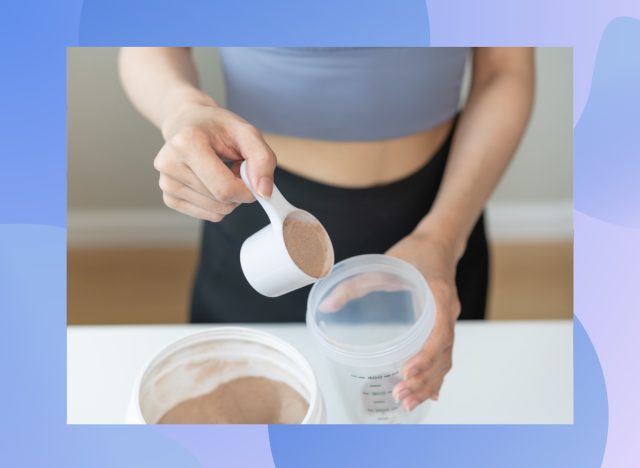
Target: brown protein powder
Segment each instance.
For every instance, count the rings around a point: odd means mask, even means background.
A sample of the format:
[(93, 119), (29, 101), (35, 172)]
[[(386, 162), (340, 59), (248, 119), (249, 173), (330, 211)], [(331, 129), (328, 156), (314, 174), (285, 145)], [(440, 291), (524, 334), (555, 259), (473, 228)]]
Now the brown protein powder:
[(324, 276), (331, 267), (329, 258), (330, 250), (327, 244), (327, 236), (321, 224), (314, 222), (297, 219), (293, 217), (287, 217), (284, 222), (283, 227), (284, 242), (288, 252), (293, 260), (300, 269), (310, 276), (317, 278)]
[(297, 392), (285, 383), (262, 377), (241, 377), (220, 385), (210, 392), (206, 394), (180, 402), (165, 413), (157, 423), (161, 424), (290, 424), (301, 423), (308, 410), (308, 402)]

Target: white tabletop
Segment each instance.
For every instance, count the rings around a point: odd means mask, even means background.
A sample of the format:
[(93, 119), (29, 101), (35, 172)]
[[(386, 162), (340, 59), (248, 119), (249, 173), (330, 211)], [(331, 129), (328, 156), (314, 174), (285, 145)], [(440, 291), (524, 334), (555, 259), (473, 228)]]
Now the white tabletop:
[[(452, 369), (447, 377), (438, 402), (432, 402), (424, 423), (436, 424), (569, 424), (573, 422), (573, 334), (571, 321), (486, 322), (460, 322), (457, 326)], [(67, 387), (67, 423), (86, 424), (123, 424), (133, 382), (147, 361), (168, 343), (182, 336), (211, 327), (211, 325), (146, 325), (142, 326), (68, 326)], [(341, 399), (333, 382), (329, 362), (319, 352), (303, 324), (242, 324), (272, 333), (289, 342), (305, 355), (315, 370), (326, 404), (328, 423), (349, 423)]]

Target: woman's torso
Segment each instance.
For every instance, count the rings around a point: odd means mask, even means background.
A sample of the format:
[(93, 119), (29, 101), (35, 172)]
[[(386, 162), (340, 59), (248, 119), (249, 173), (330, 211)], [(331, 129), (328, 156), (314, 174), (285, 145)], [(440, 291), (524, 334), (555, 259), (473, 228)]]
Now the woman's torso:
[(365, 187), (386, 184), (410, 175), (426, 164), (445, 139), (458, 108), (461, 81), (468, 50), (457, 48), (347, 48), (255, 49), (221, 48), (221, 55), (227, 90), (227, 107), (262, 130), (267, 141), (277, 154), (279, 166), (291, 172), (322, 183), (346, 187)]

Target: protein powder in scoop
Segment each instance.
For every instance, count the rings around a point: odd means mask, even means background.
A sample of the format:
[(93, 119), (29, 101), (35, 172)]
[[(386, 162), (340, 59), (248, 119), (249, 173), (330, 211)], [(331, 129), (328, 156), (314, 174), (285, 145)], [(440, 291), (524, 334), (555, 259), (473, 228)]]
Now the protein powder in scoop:
[(283, 223), (283, 234), (286, 247), (291, 257), (298, 267), (311, 277), (319, 278), (327, 274), (331, 266), (331, 252), (323, 226), (319, 223), (295, 218), (296, 217), (288, 216)]

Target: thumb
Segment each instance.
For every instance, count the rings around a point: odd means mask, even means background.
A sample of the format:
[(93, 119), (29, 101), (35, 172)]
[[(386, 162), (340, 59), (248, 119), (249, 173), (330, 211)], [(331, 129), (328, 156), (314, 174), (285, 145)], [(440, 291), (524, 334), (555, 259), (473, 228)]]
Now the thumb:
[(273, 175), (277, 164), (277, 160), (275, 154), (262, 138), (253, 136), (255, 137), (245, 139), (240, 143), (239, 148), (242, 156), (247, 162), (247, 173), (252, 186), (257, 193), (264, 198), (269, 198), (273, 190)]

